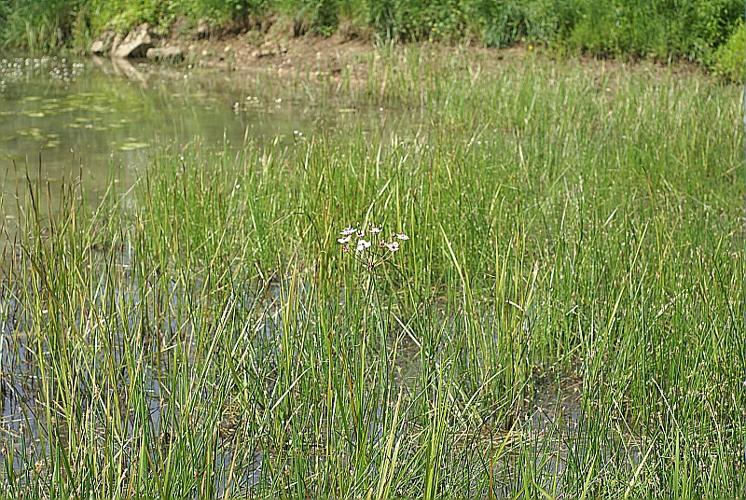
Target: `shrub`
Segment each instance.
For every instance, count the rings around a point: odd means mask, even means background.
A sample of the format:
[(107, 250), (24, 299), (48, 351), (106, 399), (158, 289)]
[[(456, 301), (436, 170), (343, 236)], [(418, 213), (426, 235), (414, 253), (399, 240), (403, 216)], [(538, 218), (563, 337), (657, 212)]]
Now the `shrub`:
[(395, 39), (405, 41), (428, 40), (441, 39), (452, 40), (462, 34), (465, 26), (465, 16), (463, 2), (456, 0), (434, 0), (430, 2), (421, 2), (417, 0), (372, 0), (369, 4), (369, 15), (370, 23), (381, 38), (388, 39)]
[(0, 8), (0, 19), (4, 20), (0, 28), (0, 42), (3, 46), (14, 45), (22, 46), (33, 52), (55, 50), (69, 38), (80, 7), (84, 0), (5, 0)]
[(311, 25), (314, 32), (328, 36), (332, 34), (336, 29), (338, 25), (338, 14), (339, 8), (337, 0), (317, 0), (313, 2), (313, 16), (311, 21)]
[(718, 74), (732, 81), (743, 82), (746, 78), (746, 26), (742, 22), (734, 31), (726, 43), (719, 48), (715, 55), (714, 71)]
[(659, 59), (684, 58), (693, 61), (707, 63), (714, 51), (725, 39), (742, 14), (742, 4), (739, 0), (577, 0), (577, 22), (570, 29), (565, 41), (569, 47), (602, 56), (652, 57)]
[(295, 33), (300, 34), (310, 31), (317, 34), (328, 36), (336, 31), (338, 24), (338, 15), (340, 6), (338, 0), (277, 0), (273, 5), (273, 10), (277, 11), (292, 19), (295, 25)]
[(466, 16), (469, 21), (470, 29), (477, 39), (485, 45), (491, 47), (501, 47), (508, 46), (522, 40), (539, 41), (549, 41), (555, 38), (560, 22), (558, 14), (562, 11), (562, 2), (555, 0), (529, 0), (525, 1), (507, 0), (465, 0), (465, 6)]
[(271, 0), (181, 0), (178, 8), (179, 14), (196, 19), (204, 18), (208, 18), (218, 23), (222, 23), (251, 16), (263, 15), (270, 5)]

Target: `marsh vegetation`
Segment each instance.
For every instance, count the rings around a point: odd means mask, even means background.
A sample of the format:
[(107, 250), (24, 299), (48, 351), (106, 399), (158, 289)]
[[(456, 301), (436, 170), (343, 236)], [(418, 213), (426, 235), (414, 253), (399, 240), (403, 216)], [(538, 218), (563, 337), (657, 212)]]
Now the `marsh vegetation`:
[[(36, 163), (15, 162), (30, 178), (3, 197), (6, 218), (0, 310), (2, 492), (9, 497), (288, 497), (733, 498), (744, 494), (744, 465), (746, 345), (744, 339), (743, 148), (741, 90), (695, 72), (652, 66), (559, 61), (529, 53), (499, 61), (483, 53), (434, 52), (411, 46), (378, 53), (367, 61), (367, 77), (360, 81), (257, 80), (248, 95), (283, 109), (290, 95), (319, 109), (335, 109), (335, 121), (313, 120), (228, 143), (173, 142), (147, 145), (147, 158), (125, 182), (110, 182), (94, 193), (84, 189), (87, 170), (77, 168), (64, 184), (32, 179)], [(374, 225), (390, 247), (339, 244), (351, 224), (366, 242)]]

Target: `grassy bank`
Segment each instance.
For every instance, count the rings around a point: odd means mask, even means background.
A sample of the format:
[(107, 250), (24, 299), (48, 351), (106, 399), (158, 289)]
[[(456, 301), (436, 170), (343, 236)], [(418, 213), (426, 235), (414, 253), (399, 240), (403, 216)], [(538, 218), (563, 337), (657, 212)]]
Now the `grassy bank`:
[[(443, 59), (412, 50), (372, 58), (369, 82), (346, 90), (351, 105), (404, 109), (412, 124), (392, 130), (386, 122), (340, 131), (309, 129), (292, 145), (276, 142), (249, 145), (242, 153), (160, 152), (131, 193), (112, 192), (98, 209), (77, 200), (73, 189), (58, 218), (28, 211), (17, 256), (10, 256), (2, 291), (3, 395), (18, 402), (21, 416), (4, 435), (3, 491), (14, 496), (145, 497), (239, 496), (376, 498), (413, 497), (733, 498), (743, 494), (746, 349), (743, 326), (742, 150), (740, 88), (715, 85), (705, 77), (660, 71), (611, 69), (530, 59), (478, 71), (468, 55)], [(391, 232), (406, 232), (397, 252), (375, 245), (361, 253), (342, 250), (340, 231), (351, 224), (368, 231), (363, 238), (391, 240)], [(375, 223), (385, 230), (379, 237), (369, 232)]]
[(177, 20), (195, 25), (199, 19), (209, 20), (214, 26), (251, 27), (266, 26), (269, 19), (292, 23), (296, 34), (310, 32), (327, 36), (341, 30), (345, 35), (406, 41), (435, 40), (449, 42), (469, 42), (491, 47), (505, 47), (519, 42), (542, 43), (573, 52), (582, 52), (602, 57), (651, 58), (664, 61), (683, 59), (700, 63), (732, 78), (742, 76), (745, 56), (742, 45), (727, 44), (728, 40), (741, 38), (743, 7), (741, 0), (691, 0), (684, 2), (630, 0), (441, 0), (426, 2), (415, 0), (144, 0), (0, 0), (0, 42), (4, 45), (39, 51), (56, 50), (61, 44), (87, 50), (91, 38), (107, 27), (123, 31), (141, 22), (149, 22), (166, 30)]

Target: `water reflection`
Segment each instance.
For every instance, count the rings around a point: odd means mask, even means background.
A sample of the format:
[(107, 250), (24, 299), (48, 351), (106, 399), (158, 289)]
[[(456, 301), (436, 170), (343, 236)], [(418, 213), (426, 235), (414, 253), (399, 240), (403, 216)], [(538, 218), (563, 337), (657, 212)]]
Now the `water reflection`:
[[(147, 164), (151, 151), (166, 146), (177, 147), (196, 142), (208, 148), (239, 147), (248, 140), (260, 143), (265, 139), (277, 137), (292, 143), (313, 129), (328, 128), (360, 118), (369, 122), (381, 115), (377, 109), (362, 114), (349, 106), (317, 105), (291, 82), (284, 82), (265, 74), (229, 73), (217, 70), (162, 66), (99, 59), (77, 62), (59, 58), (22, 59), (0, 59), (0, 159), (2, 210), (13, 217), (18, 193), (25, 193), (28, 180), (53, 193), (65, 180), (81, 178), (82, 192), (93, 198), (99, 197), (112, 179), (129, 185), (137, 176), (138, 170)], [(357, 111), (351, 114), (337, 112), (336, 108)]]
[[(40, 372), (38, 358), (55, 358), (60, 348), (34, 335), (43, 327), (30, 321), (34, 313), (16, 299), (12, 287), (0, 284), (0, 465), (0, 484), (8, 480), (7, 464), (11, 464), (15, 475), (20, 477), (50, 457), (50, 442), (68, 443), (71, 413), (94, 427), (97, 440), (113, 433), (120, 433), (122, 453), (127, 457), (136, 457), (139, 433), (146, 432), (155, 449), (168, 449), (176, 439), (186, 439), (179, 434), (184, 402), (178, 396), (179, 382), (175, 382), (168, 370), (170, 349), (163, 349), (164, 342), (170, 346), (178, 336), (187, 348), (189, 370), (198, 369), (192, 354), (200, 350), (190, 318), (189, 304), (194, 304), (197, 290), (186, 290), (171, 281), (165, 293), (159, 293), (156, 284), (131, 282), (128, 286), (109, 289), (105, 279), (96, 285), (94, 306), (97, 314), (106, 315), (107, 322), (90, 329), (90, 316), (81, 315), (74, 319), (73, 330), (86, 337), (91, 345), (109, 345), (107, 353), (91, 349), (92, 365), (79, 367), (75, 355), (65, 355), (70, 370), (79, 370), (69, 394), (44, 392), (50, 375)], [(250, 488), (259, 482), (263, 458), (262, 452), (245, 444), (255, 439), (242, 422), (245, 411), (238, 402), (225, 399), (215, 415), (213, 406), (193, 410), (196, 423), (206, 426), (217, 420), (219, 436), (214, 454), (213, 489), (219, 497), (230, 491), (236, 493)], [(280, 285), (272, 282), (262, 289), (243, 289), (230, 300), (257, 317), (244, 331), (236, 331), (234, 335), (246, 337), (265, 368), (274, 366), (277, 354), (275, 337), (280, 327)], [(202, 386), (200, 396), (203, 401), (221, 401), (219, 395)], [(133, 353), (147, 360), (131, 371), (126, 358)], [(261, 379), (266, 385), (262, 390), (274, 392), (274, 378)], [(118, 319), (113, 311), (128, 311)], [(117, 373), (107, 371), (114, 361)], [(122, 330), (110, 331), (111, 325), (119, 325)], [(128, 403), (120, 405), (112, 404), (113, 399)], [(144, 332), (158, 331), (158, 335)]]

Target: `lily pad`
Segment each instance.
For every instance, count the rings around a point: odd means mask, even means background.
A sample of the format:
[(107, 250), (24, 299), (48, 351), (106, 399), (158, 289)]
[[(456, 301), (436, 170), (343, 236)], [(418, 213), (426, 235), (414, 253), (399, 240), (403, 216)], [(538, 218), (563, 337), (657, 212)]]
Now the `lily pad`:
[(42, 134), (41, 129), (34, 127), (30, 127), (32, 128), (17, 130), (17, 134), (20, 136), (26, 137), (41, 138)]
[(140, 142), (127, 142), (122, 144), (117, 148), (121, 151), (132, 151), (146, 148), (150, 147), (148, 143)]
[(91, 111), (97, 113), (111, 113), (115, 111), (112, 108), (100, 105), (94, 105), (87, 108)]

